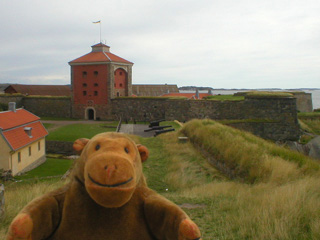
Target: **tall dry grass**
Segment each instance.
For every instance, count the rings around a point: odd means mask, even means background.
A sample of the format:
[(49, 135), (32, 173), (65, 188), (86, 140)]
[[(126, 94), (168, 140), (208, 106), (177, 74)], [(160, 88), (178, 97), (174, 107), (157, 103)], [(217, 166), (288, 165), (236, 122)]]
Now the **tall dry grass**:
[(250, 183), (263, 182), (276, 182), (280, 184), (300, 177), (306, 175), (318, 174), (320, 167), (318, 163), (303, 155), (278, 146), (270, 142), (264, 140), (246, 132), (231, 128), (210, 120), (193, 120), (184, 125), (181, 131), (190, 138), (191, 142), (199, 146), (213, 156), (218, 161), (224, 164), (227, 170), (233, 171), (234, 176), (242, 179)]
[(26, 204), (35, 198), (40, 196), (63, 185), (65, 183), (61, 181), (48, 181), (44, 182), (38, 182), (30, 184), (24, 183), (26, 184), (19, 184), (13, 183), (5, 186), (5, 216), (0, 225), (0, 239), (5, 239), (5, 235), (7, 231), (8, 227), (12, 220)]
[[(255, 137), (239, 131), (223, 128), (221, 135), (226, 135), (235, 141), (223, 142), (218, 134), (213, 135), (219, 139), (219, 144), (213, 141), (210, 150), (221, 156), (240, 158), (240, 164), (249, 168), (248, 173), (258, 177), (258, 181), (251, 183), (242, 183), (235, 180), (229, 180), (225, 178), (204, 177), (197, 174), (200, 168), (203, 173), (207, 172), (206, 167), (215, 175), (217, 170), (212, 170), (212, 166), (204, 163), (205, 159), (201, 155), (190, 143), (183, 144), (176, 142), (177, 135), (172, 134), (163, 137), (165, 141), (165, 149), (170, 152), (172, 160), (168, 168), (166, 179), (169, 184), (179, 187), (177, 192), (168, 192), (166, 196), (181, 204), (187, 202), (206, 206), (198, 209), (185, 209), (188, 213), (200, 226), (204, 239), (277, 239), (281, 240), (300, 239), (320, 239), (320, 179), (313, 161), (309, 163), (310, 159), (295, 155), (296, 153), (287, 153), (287, 149), (280, 149), (271, 143), (259, 139), (255, 142)], [(258, 158), (258, 162), (261, 166), (255, 164), (245, 163), (246, 159), (241, 154), (246, 150), (245, 156), (251, 156), (248, 160)], [(261, 151), (257, 145), (259, 143), (265, 149)], [(231, 149), (223, 145), (233, 145)], [(211, 132), (208, 128), (208, 123), (205, 132)], [(193, 129), (194, 135), (200, 133)], [(190, 160), (185, 154), (192, 156)], [(242, 144), (238, 143), (240, 138)], [(242, 140), (249, 137), (249, 140)], [(293, 155), (294, 160), (290, 159)]]

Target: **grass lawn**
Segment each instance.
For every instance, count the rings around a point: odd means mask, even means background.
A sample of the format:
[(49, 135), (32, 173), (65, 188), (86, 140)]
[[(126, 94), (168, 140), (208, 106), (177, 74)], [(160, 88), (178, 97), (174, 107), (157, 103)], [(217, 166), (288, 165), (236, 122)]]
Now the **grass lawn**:
[(223, 101), (241, 101), (245, 99), (245, 97), (243, 96), (226, 95), (213, 95), (215, 96), (210, 96), (206, 97), (206, 100), (210, 100)]
[(106, 132), (111, 132), (115, 131), (118, 123), (116, 122), (111, 122), (107, 124), (106, 123), (82, 124), (72, 124), (63, 126), (51, 132), (50, 133), (46, 139), (48, 140), (63, 141), (67, 141), (72, 142), (79, 138), (91, 138), (95, 135), (99, 133)]
[(54, 124), (48, 123), (43, 123), (44, 126), (47, 130), (54, 126)]
[(73, 163), (73, 160), (66, 159), (48, 158), (45, 163), (44, 163), (38, 167), (20, 176), (15, 177), (15, 179), (19, 180), (34, 179), (46, 178), (47, 177), (61, 176), (66, 173), (66, 171), (70, 168)]
[(298, 113), (298, 118), (301, 119), (320, 119), (320, 112), (309, 112), (305, 113)]
[[(143, 138), (135, 137), (136, 141), (148, 147), (151, 156), (143, 165), (144, 171), (149, 187), (153, 189), (182, 207), (199, 226), (203, 235), (203, 239), (238, 240), (287, 240), (320, 239), (320, 191), (319, 164), (285, 149), (280, 149), (275, 145), (246, 133), (214, 123), (204, 121), (194, 125), (184, 125), (180, 131), (160, 135), (155, 138)], [(9, 224), (18, 211), (33, 198), (62, 185), (63, 181), (55, 179), (47, 182), (14, 183), (6, 184), (6, 215), (0, 227), (0, 239), (4, 239), (5, 232)], [(219, 171), (212, 167), (208, 162), (195, 148), (192, 141), (196, 141), (213, 153), (214, 158), (224, 167), (232, 166), (240, 169), (240, 174), (251, 179), (253, 175), (255, 180), (251, 183), (246, 183), (239, 178), (229, 179)], [(178, 141), (177, 137), (183, 133), (189, 136), (190, 142), (183, 143)], [(60, 163), (53, 159), (53, 164), (60, 167)], [(47, 165), (47, 169), (56, 167)]]

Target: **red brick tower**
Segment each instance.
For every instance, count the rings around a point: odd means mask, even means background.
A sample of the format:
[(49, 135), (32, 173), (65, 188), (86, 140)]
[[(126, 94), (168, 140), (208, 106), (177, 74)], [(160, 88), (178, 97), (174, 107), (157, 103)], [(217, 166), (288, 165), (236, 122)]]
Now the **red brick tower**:
[(116, 97), (123, 96), (132, 96), (132, 69), (133, 63), (117, 56), (110, 52), (110, 47), (104, 44), (100, 43), (92, 46), (92, 51), (85, 55), (69, 62), (71, 69), (72, 102), (73, 104), (73, 117), (93, 120), (100, 119), (108, 119), (108, 115), (110, 112), (110, 100)]

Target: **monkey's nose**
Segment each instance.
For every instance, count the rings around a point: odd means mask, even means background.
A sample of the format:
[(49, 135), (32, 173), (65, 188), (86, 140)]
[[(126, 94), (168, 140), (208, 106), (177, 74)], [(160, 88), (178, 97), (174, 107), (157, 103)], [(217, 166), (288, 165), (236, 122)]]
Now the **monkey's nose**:
[(114, 165), (107, 165), (103, 168), (107, 171), (107, 178), (111, 178), (111, 177), (116, 170), (118, 168)]

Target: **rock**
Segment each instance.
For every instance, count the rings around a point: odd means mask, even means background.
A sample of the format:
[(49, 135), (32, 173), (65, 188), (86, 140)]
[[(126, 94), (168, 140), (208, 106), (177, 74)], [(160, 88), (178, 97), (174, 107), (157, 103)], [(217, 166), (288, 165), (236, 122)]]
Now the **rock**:
[(0, 220), (4, 217), (5, 211), (5, 202), (4, 189), (4, 185), (2, 184), (0, 184)]
[(296, 151), (305, 155), (309, 155), (309, 148), (305, 145), (299, 143), (295, 141), (287, 141), (283, 144), (282, 142), (282, 144), (276, 143), (281, 146), (286, 146), (292, 150)]
[(308, 147), (309, 151), (309, 156), (315, 159), (319, 159), (320, 161), (320, 136), (317, 136), (308, 143), (307, 142), (306, 147)]

